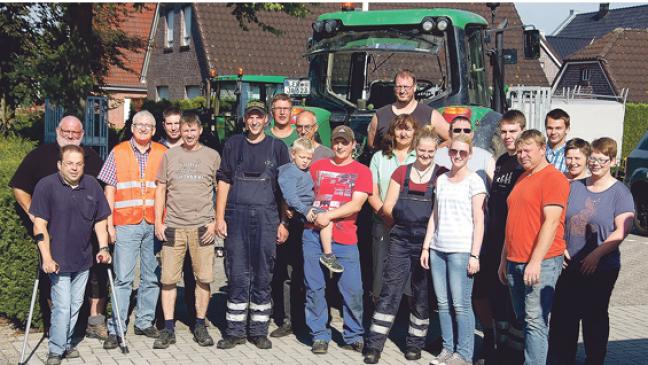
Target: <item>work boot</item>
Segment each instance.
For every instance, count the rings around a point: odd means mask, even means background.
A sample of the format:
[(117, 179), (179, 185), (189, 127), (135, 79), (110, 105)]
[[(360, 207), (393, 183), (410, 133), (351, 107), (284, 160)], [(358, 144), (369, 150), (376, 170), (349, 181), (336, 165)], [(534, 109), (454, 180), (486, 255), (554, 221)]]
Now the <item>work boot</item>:
[(205, 326), (196, 326), (194, 329), (193, 333), (193, 337), (194, 341), (198, 343), (201, 346), (213, 346), (214, 342), (207, 329)]
[(417, 360), (421, 359), (421, 349), (415, 348), (411, 347), (413, 348), (410, 348), (406, 349), (405, 356), (406, 359), (409, 360)]
[(72, 347), (64, 352), (63, 357), (67, 359), (78, 358), (80, 357), (80, 354), (78, 350), (74, 347)]
[(63, 356), (50, 353), (49, 353), (46, 361), (46, 365), (60, 365), (62, 360), (62, 357)]
[(171, 344), (175, 344), (176, 342), (175, 332), (172, 332), (166, 329), (163, 329), (163, 330), (159, 332), (159, 335), (154, 342), (153, 347), (155, 349), (164, 349), (168, 348)]
[(376, 364), (378, 363), (381, 356), (381, 352), (377, 350), (373, 349), (367, 349), (367, 350), (364, 357), (364, 363), (369, 364)]
[(314, 354), (326, 354), (328, 350), (328, 342), (327, 342), (323, 340), (315, 340), (310, 351)]
[(217, 348), (222, 349), (230, 349), (236, 346), (241, 344), (245, 344), (247, 338), (241, 337), (227, 336), (217, 342)]
[(105, 341), (108, 337), (108, 330), (105, 324), (106, 323), (100, 323), (95, 325), (88, 323), (87, 327), (86, 328), (86, 334), (85, 336), (89, 338), (94, 338)]
[(284, 322), (281, 326), (274, 330), (270, 333), (270, 337), (277, 338), (283, 337), (289, 335), (293, 333), (292, 327), (290, 322)]
[(320, 261), (327, 269), (333, 273), (342, 273), (344, 270), (343, 265), (339, 264), (335, 255), (331, 254), (330, 256), (325, 255), (321, 255), (320, 257)]
[(135, 335), (143, 335), (150, 338), (158, 338), (160, 334), (156, 327), (152, 326), (149, 327), (144, 329), (141, 329), (135, 326), (134, 331)]
[(360, 340), (350, 344), (345, 344), (341, 347), (344, 349), (362, 353), (364, 346), (364, 342), (361, 340)]
[(254, 344), (257, 348), (262, 349), (270, 349), (272, 348), (272, 344), (270, 340), (265, 336), (251, 336), (250, 338), (250, 342)]
[(104, 349), (109, 350), (114, 349), (118, 347), (120, 342), (117, 336), (113, 334), (112, 334), (108, 336), (108, 338), (104, 341), (103, 346)]

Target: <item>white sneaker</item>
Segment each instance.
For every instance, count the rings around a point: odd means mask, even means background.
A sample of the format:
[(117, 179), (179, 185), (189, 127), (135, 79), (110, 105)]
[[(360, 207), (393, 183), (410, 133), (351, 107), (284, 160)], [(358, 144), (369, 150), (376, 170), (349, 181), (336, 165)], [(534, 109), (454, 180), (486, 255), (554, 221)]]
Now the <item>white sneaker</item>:
[(447, 360), (453, 355), (450, 351), (448, 351), (444, 348), (430, 363), (430, 365), (444, 365)]
[(454, 353), (453, 355), (446, 360), (444, 364), (438, 364), (441, 365), (472, 365), (472, 362), (466, 361), (463, 357), (456, 353)]

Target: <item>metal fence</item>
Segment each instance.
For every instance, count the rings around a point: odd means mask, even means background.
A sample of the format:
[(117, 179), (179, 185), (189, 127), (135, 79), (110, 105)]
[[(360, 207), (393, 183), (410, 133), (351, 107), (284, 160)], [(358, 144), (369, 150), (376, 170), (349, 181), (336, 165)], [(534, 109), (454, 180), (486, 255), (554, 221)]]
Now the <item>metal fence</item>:
[(513, 86), (508, 89), (507, 96), (510, 109), (517, 109), (524, 113), (527, 120), (527, 129), (536, 129), (542, 131), (544, 130), (544, 122), (546, 114), (551, 110), (552, 91), (550, 87), (517, 86)]

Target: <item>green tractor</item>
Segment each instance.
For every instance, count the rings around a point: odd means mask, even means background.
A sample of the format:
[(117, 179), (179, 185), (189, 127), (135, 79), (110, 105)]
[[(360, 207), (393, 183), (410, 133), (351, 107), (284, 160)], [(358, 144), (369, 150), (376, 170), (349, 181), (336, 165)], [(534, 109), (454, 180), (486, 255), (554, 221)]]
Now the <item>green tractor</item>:
[[(353, 129), (359, 142), (356, 155), (372, 152), (364, 149), (368, 124), (377, 109), (394, 102), (393, 77), (399, 69), (410, 69), (417, 75), (416, 98), (442, 112), (447, 106), (463, 106), (472, 109), (472, 121), (477, 130), (475, 145), (492, 150), (496, 153), (501, 152), (497, 146), (493, 146), (497, 123), (505, 109), (503, 78), (504, 53), (503, 46), (503, 32), (508, 29), (505, 21), (496, 29), (487, 30), (488, 22), (482, 16), (462, 10), (439, 8), (433, 9), (382, 10), (372, 11), (345, 11), (323, 14), (312, 24), (313, 34), (307, 46), (306, 56), (310, 62), (308, 79), (285, 79), (286, 88), (297, 98), (304, 98), (306, 105), (323, 108), (331, 112), (330, 123), (332, 127), (343, 124), (348, 125)], [(525, 57), (539, 57), (539, 40), (537, 30), (525, 31)], [(488, 85), (486, 53), (490, 54), (494, 81), (492, 88)], [(494, 36), (496, 45), (494, 49), (486, 50), (486, 43)], [(493, 16), (499, 3), (489, 3)]]
[[(257, 99), (265, 102), (268, 109), (274, 95), (284, 92), (285, 76), (244, 75), (241, 69), (237, 75), (230, 75), (214, 76), (210, 78), (209, 105), (212, 123), (215, 127), (215, 133), (220, 141), (223, 141), (233, 134), (241, 133), (243, 129), (243, 118), (245, 107), (249, 101)], [(321, 108), (298, 105), (298, 100), (293, 108), (293, 122), (296, 115), (303, 110), (310, 110), (317, 116), (319, 137), (325, 145), (329, 146), (331, 130), (328, 121), (331, 113)]]

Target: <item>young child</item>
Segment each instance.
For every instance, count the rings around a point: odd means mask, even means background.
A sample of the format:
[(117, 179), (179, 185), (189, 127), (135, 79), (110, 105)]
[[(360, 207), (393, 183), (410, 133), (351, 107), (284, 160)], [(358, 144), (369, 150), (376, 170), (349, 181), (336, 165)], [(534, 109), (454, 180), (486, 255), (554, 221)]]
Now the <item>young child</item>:
[[(293, 161), (279, 167), (278, 182), (284, 198), (289, 207), (301, 215), (303, 221), (314, 222), (317, 215), (321, 210), (312, 206), (314, 200), (313, 183), (312, 179), (308, 171), (311, 164), (314, 151), (314, 147), (311, 141), (306, 138), (299, 138), (293, 142), (290, 153)], [(336, 257), (332, 252), (332, 231), (333, 223), (331, 222), (320, 230), (320, 237), (322, 245), (323, 254), (320, 258), (320, 262), (330, 271), (336, 273), (341, 273), (344, 269), (337, 261)]]

